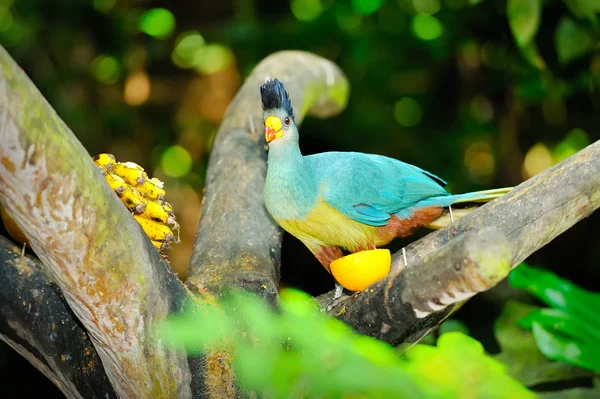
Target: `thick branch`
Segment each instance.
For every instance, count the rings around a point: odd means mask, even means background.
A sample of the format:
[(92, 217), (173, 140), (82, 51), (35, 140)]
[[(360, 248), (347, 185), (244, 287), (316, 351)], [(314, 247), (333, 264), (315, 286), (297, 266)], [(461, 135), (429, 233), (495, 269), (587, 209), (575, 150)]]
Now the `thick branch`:
[(96, 349), (116, 393), (121, 397), (190, 397), (191, 375), (185, 353), (162, 345), (156, 336), (152, 324), (179, 307), (187, 294), (183, 286), (160, 257), (139, 226), (107, 185), (85, 149), (4, 49), (0, 47), (0, 202), (25, 233), (49, 276), (59, 287), (70, 307), (86, 329)]
[(296, 115), (296, 120), (299, 124), (307, 112), (320, 117), (325, 117), (338, 113), (346, 104), (349, 86), (340, 69), (332, 63), (313, 54), (296, 51), (286, 51), (273, 54), (261, 62), (247, 79), (231, 104), (216, 136), (211, 155), (206, 181), (206, 192), (188, 279), (189, 284), (200, 290), (207, 288), (218, 291), (222, 287), (236, 286), (260, 293), (272, 299), (276, 297), (279, 274), (281, 231), (264, 208), (262, 195), (266, 170), (266, 155), (259, 88), (267, 77), (277, 78), (283, 81), (292, 99)]
[[(345, 298), (331, 310), (332, 314), (345, 320), (356, 329), (396, 344), (403, 342), (416, 342), (456, 309), (443, 301), (438, 306), (430, 309), (439, 311), (421, 319), (423, 308), (414, 303), (407, 307), (406, 301), (387, 309), (387, 317), (396, 322), (392, 325), (384, 318), (369, 321), (364, 318), (346, 316), (366, 314), (384, 305), (378, 303), (389, 294), (403, 299), (404, 291), (421, 291), (428, 287), (431, 291), (432, 298), (440, 296), (452, 289), (453, 279), (439, 278), (433, 288), (428, 281), (432, 272), (439, 265), (426, 262), (428, 256), (437, 250), (446, 252), (453, 247), (462, 234), (492, 226), (506, 238), (511, 251), (510, 267), (515, 267), (522, 261), (600, 206), (600, 141), (587, 147), (568, 159), (523, 183), (504, 196), (485, 205), (451, 225), (430, 234), (406, 247), (408, 267), (404, 267), (404, 260), (401, 252), (395, 254), (389, 279), (406, 274), (405, 279), (412, 279), (411, 284), (395, 284), (389, 287), (383, 283), (377, 284), (354, 296)], [(460, 272), (465, 280), (471, 278), (464, 267)], [(486, 254), (490, 245), (482, 245), (480, 249)], [(323, 300), (332, 296), (330, 292)]]
[(411, 336), (422, 331), (429, 331), (445, 318), (446, 313), (438, 314), (434, 324), (428, 316), (449, 307), (453, 309), (477, 293), (490, 289), (507, 276), (510, 269), (511, 253), (508, 242), (502, 234), (489, 227), (478, 232), (474, 231), (460, 237), (423, 258), (416, 264), (399, 272), (397, 270), (361, 293), (348, 298), (333, 308), (337, 317), (355, 328), (359, 332), (382, 339), (394, 344), (405, 342), (413, 342)]
[(86, 332), (82, 328), (61, 295), (57, 286), (51, 283), (38, 260), (28, 255), (21, 257), (21, 249), (5, 238), (0, 236), (0, 338), (28, 360), (49, 379), (69, 398), (116, 398), (96, 351)]

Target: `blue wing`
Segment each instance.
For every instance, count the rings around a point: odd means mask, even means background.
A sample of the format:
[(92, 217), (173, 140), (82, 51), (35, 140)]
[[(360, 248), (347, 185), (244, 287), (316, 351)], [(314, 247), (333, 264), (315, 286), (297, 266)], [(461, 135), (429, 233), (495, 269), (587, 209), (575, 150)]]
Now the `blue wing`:
[(330, 205), (354, 220), (373, 226), (385, 226), (391, 215), (396, 214), (400, 217), (409, 217), (412, 212), (411, 207), (419, 208), (418, 203), (431, 197), (444, 197), (450, 195), (442, 186), (446, 184), (442, 179), (415, 166), (390, 158), (378, 155), (347, 152), (328, 152), (308, 156), (304, 158), (317, 177), (324, 200)]

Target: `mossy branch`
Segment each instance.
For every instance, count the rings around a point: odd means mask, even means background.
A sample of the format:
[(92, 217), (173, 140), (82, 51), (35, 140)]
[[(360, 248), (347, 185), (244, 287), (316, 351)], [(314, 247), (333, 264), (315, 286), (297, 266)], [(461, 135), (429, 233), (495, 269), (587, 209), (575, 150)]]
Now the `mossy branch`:
[[(331, 314), (346, 321), (356, 329), (395, 344), (406, 342), (416, 342), (456, 310), (454, 301), (437, 306), (436, 311), (423, 318), (419, 316), (422, 311), (419, 302), (412, 303), (412, 308), (391, 307), (388, 314), (389, 319), (401, 321), (390, 324), (383, 319), (378, 325), (369, 326), (365, 318), (349, 316), (376, 312), (385, 295), (403, 296), (405, 290), (419, 290), (429, 286), (427, 293), (433, 297), (444, 295), (454, 283), (452, 279), (436, 278), (434, 287), (430, 287), (432, 272), (437, 272), (438, 263), (428, 263), (427, 258), (438, 251), (448, 251), (463, 234), (490, 226), (506, 238), (511, 255), (509, 263), (512, 269), (531, 254), (541, 248), (582, 219), (588, 216), (600, 206), (600, 140), (590, 145), (571, 157), (514, 188), (511, 192), (486, 204), (452, 224), (428, 235), (406, 247), (407, 263), (405, 267), (402, 251), (394, 254), (389, 279), (398, 278), (406, 283), (389, 287), (391, 294), (386, 294), (386, 284), (376, 284), (362, 292), (339, 301), (331, 310)], [(483, 255), (496, 244), (482, 242), (479, 249)], [(465, 279), (471, 278), (468, 269), (464, 268), (459, 271)], [(330, 293), (320, 299), (324, 303), (334, 294)], [(367, 300), (374, 297), (379, 299)]]
[(178, 309), (187, 292), (168, 266), (162, 260), (140, 227), (110, 189), (85, 149), (7, 52), (0, 46), (0, 202), (24, 232), (49, 277), (58, 285), (68, 304), (87, 331), (116, 393), (122, 398), (155, 397), (191, 397), (190, 382), (192, 377), (185, 353), (162, 345), (153, 328), (153, 323), (163, 318), (171, 311)]

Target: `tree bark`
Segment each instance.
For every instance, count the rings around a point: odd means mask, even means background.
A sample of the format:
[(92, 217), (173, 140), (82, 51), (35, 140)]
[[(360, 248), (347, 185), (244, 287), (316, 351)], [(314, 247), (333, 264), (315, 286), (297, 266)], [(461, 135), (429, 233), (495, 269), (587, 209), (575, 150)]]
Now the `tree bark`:
[[(355, 328), (358, 332), (379, 338), (395, 345), (416, 342), (443, 321), (449, 314), (447, 309), (454, 310), (467, 300), (476, 294), (490, 289), (505, 278), (510, 270), (511, 250), (508, 242), (503, 234), (491, 228), (485, 228), (478, 231), (473, 231), (459, 237), (422, 258), (415, 264), (403, 269), (395, 268), (385, 279), (373, 284), (360, 293), (347, 298), (336, 304), (329, 312)], [(329, 294), (320, 299), (326, 301), (331, 299)]]
[(117, 397), (110, 383), (97, 353), (87, 333), (77, 321), (61, 295), (58, 287), (49, 280), (41, 263), (30, 255), (22, 256), (21, 249), (0, 236), (0, 277), (0, 338), (28, 360), (45, 375), (69, 398), (113, 398)]
[(47, 274), (60, 289), (69, 306), (85, 328), (101, 360), (107, 375), (115, 391), (120, 398), (157, 397), (191, 397), (190, 382), (192, 377), (184, 351), (162, 345), (153, 327), (154, 322), (161, 320), (170, 312), (180, 308), (187, 293), (168, 265), (163, 261), (141, 228), (110, 189), (85, 149), (4, 49), (0, 47), (0, 202), (24, 232)]

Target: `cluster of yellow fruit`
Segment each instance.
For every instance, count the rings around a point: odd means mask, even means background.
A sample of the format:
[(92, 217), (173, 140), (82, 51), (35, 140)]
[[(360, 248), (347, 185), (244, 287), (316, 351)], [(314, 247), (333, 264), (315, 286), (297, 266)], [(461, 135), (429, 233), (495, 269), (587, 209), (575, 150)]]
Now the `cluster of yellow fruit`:
[(166, 252), (170, 245), (179, 242), (179, 236), (175, 237), (173, 230), (179, 231), (179, 226), (175, 219), (172, 205), (165, 201), (165, 191), (163, 187), (163, 182), (156, 178), (149, 178), (142, 167), (132, 162), (117, 162), (112, 154), (103, 153), (93, 157), (95, 164), (102, 170), (107, 182), (141, 226), (161, 255), (166, 258)]

